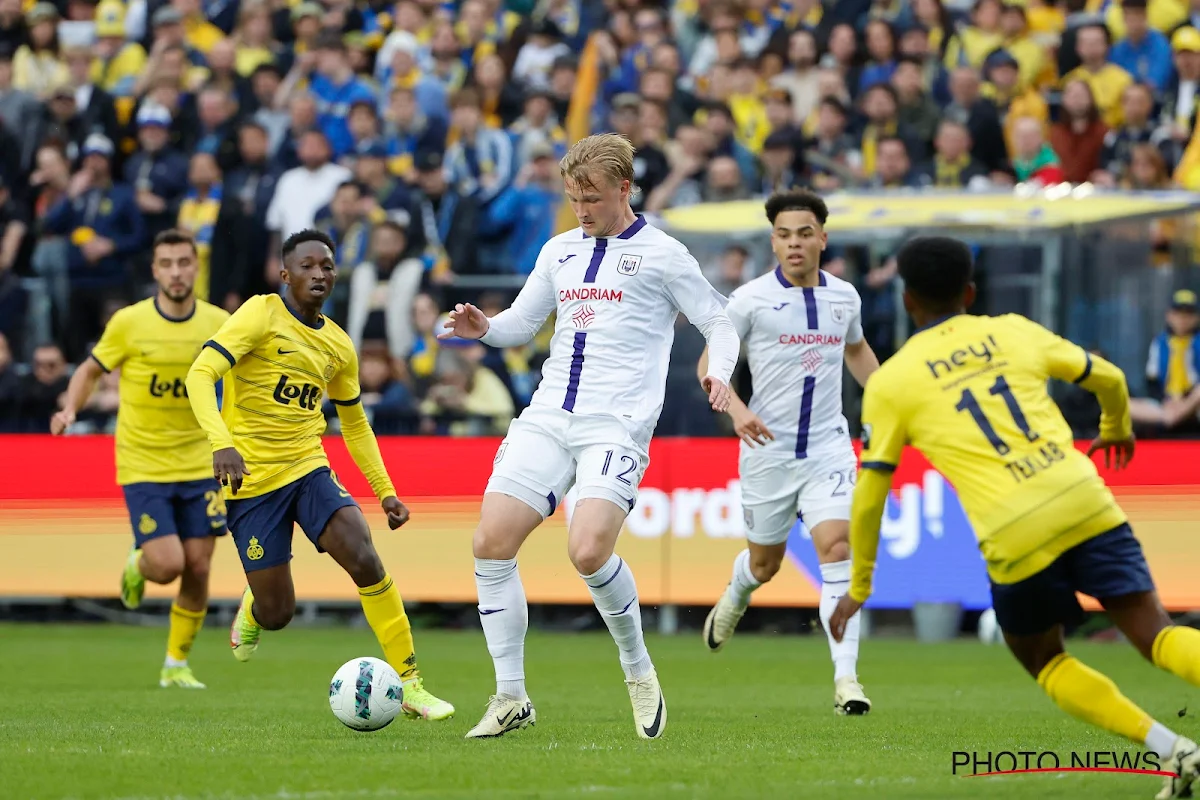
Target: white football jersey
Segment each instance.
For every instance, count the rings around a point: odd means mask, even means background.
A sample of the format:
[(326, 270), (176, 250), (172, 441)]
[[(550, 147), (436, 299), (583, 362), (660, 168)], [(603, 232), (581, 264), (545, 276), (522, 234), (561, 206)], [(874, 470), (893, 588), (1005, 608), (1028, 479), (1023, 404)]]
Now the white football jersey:
[(779, 268), (753, 280), (733, 291), (725, 310), (746, 347), (753, 384), (750, 406), (776, 438), (765, 446), (742, 445), (744, 453), (767, 457), (804, 459), (848, 448), (848, 426), (842, 410), (842, 382), (845, 345), (863, 340), (860, 297), (852, 284), (821, 271), (818, 287), (793, 287)]
[(541, 250), (534, 269), (511, 308), (491, 319), (484, 343), (504, 347), (530, 340), (552, 311), (558, 313), (549, 355), (529, 408), (558, 408), (577, 414), (607, 414), (633, 421), (648, 438), (657, 422), (662, 406), (677, 312), (682, 312), (710, 341), (710, 374), (728, 383), (738, 354), (738, 343), (723, 309), (726, 299), (706, 281), (696, 261), (681, 243), (637, 216), (637, 221), (618, 237), (592, 238), (578, 228), (552, 238)]

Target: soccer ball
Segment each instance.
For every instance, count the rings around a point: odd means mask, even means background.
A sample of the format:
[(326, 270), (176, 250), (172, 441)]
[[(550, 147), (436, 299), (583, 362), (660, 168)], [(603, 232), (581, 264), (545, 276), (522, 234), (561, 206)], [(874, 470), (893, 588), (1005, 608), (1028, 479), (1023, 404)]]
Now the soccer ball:
[(329, 702), (335, 717), (346, 726), (357, 731), (365, 732), (379, 730), (391, 723), (400, 711), (403, 699), (403, 691), (400, 677), (388, 663), (378, 658), (362, 657), (350, 661), (341, 666), (334, 675), (329, 687)]
[(980, 615), (978, 627), (978, 635), (980, 640), (985, 644), (994, 644), (1002, 641), (1002, 632), (996, 619), (995, 609), (989, 608)]

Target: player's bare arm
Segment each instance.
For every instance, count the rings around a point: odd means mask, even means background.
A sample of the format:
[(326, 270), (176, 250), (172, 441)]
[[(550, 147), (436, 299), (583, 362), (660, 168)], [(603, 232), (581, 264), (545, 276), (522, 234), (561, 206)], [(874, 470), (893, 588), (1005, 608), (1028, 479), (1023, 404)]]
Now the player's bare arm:
[[(763, 445), (775, 438), (757, 414), (750, 410), (737, 394), (730, 389), (728, 400), (728, 406), (725, 412), (729, 414), (733, 422), (735, 434), (750, 446)], [(708, 351), (707, 346), (702, 353), (697, 366), (697, 378), (707, 391), (709, 387), (705, 385), (708, 368)]]
[(54, 435), (61, 435), (75, 421), (78, 410), (87, 402), (104, 370), (94, 358), (89, 357), (78, 366), (72, 376), (67, 389), (62, 409), (53, 415), (50, 422), (50, 432)]
[(879, 368), (879, 360), (864, 337), (855, 343), (846, 343), (845, 348), (845, 354), (844, 359), (847, 367), (853, 377), (860, 386), (865, 386), (870, 375)]

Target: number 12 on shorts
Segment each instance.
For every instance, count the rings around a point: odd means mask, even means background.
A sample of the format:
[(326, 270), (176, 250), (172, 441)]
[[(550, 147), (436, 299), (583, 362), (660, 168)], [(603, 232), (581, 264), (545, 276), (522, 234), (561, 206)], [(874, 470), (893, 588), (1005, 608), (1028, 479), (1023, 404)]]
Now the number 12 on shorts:
[(606, 450), (606, 457), (601, 472), (602, 476), (608, 476), (611, 468), (616, 469), (624, 467), (621, 471), (615, 472), (614, 477), (622, 483), (628, 486), (632, 486), (632, 481), (627, 477), (637, 469), (638, 464), (637, 460), (630, 456), (624, 454), (619, 457), (617, 465), (613, 465), (614, 450)]

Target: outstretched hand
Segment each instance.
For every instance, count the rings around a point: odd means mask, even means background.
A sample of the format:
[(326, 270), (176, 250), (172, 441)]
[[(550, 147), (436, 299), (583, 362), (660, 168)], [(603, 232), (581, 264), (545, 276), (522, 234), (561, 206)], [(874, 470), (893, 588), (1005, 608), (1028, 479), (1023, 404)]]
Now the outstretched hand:
[(708, 392), (710, 405), (714, 411), (725, 413), (729, 409), (731, 400), (731, 390), (729, 385), (712, 376), (705, 376), (701, 381), (702, 387)]
[(437, 338), (444, 339), (455, 337), (470, 339), (479, 339), (486, 334), (490, 326), (487, 316), (480, 309), (469, 303), (465, 304), (459, 303), (449, 314), (449, 319), (444, 325), (445, 330), (437, 334)]
[(383, 509), (387, 514), (389, 529), (395, 530), (404, 525), (410, 519), (410, 513), (407, 507), (397, 498), (393, 496), (384, 499), (381, 504)]

